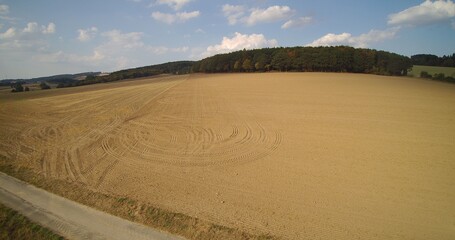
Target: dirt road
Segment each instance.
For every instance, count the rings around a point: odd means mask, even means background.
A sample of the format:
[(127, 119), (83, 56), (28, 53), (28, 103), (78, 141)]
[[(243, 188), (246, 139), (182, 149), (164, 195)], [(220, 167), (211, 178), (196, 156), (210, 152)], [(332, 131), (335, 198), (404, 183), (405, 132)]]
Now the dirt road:
[(33, 221), (38, 223), (67, 238), (72, 239), (157, 239), (161, 240), (176, 239), (182, 239), (152, 229), (99, 211), (85, 206), (42, 190), (11, 177), (3, 173), (0, 173), (0, 201), (7, 206), (16, 210)]

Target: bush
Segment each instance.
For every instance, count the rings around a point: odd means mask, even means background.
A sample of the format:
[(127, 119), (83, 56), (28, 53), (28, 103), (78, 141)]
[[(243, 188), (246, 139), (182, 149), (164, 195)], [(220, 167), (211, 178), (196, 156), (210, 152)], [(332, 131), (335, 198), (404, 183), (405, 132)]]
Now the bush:
[(17, 82), (11, 85), (12, 91), (10, 92), (23, 92), (24, 90), (24, 89), (21, 83), (19, 82)]
[(43, 90), (50, 89), (52, 88), (44, 82), (41, 82), (40, 84), (40, 88)]
[(423, 78), (432, 78), (432, 77), (428, 72), (424, 71), (423, 70), (420, 74), (420, 77)]
[(455, 83), (455, 78), (450, 76), (446, 77), (445, 80), (446, 82)]
[(444, 79), (445, 81), (445, 74), (443, 73), (437, 73), (439, 74), (435, 74), (433, 78), (434, 79), (443, 81)]

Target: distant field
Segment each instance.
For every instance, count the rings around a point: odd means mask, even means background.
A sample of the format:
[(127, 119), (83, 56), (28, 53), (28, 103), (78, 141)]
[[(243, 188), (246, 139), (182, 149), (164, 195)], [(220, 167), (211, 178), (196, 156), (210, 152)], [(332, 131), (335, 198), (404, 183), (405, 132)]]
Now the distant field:
[(412, 69), (412, 71), (408, 72), (408, 76), (419, 77), (420, 77), (420, 73), (423, 71), (425, 71), (431, 75), (433, 76), (436, 74), (442, 73), (446, 76), (450, 76), (455, 77), (455, 68), (446, 67), (442, 67), (426, 66), (414, 65)]
[[(206, 232), (220, 231), (229, 226), (226, 232), (233, 234), (233, 229), (264, 236), (274, 236), (285, 239), (455, 239), (455, 105), (450, 104), (455, 98), (455, 85), (416, 79), (358, 74), (324, 73), (264, 73), (260, 74), (221, 74), (176, 76), (15, 94), (0, 92), (0, 159), (10, 163), (11, 169), (28, 168), (50, 182), (62, 181), (76, 185), (74, 189), (64, 187), (68, 195), (85, 188), (105, 196), (126, 196), (115, 200), (94, 202), (95, 207), (104, 209), (103, 205), (147, 203), (173, 213), (179, 213), (218, 225), (206, 228)], [(131, 218), (140, 221), (142, 212), (154, 215), (155, 211), (133, 207), (128, 213)], [(182, 221), (183, 215), (165, 213), (168, 227), (170, 220)], [(201, 239), (201, 235), (188, 233), (187, 237)], [(185, 222), (179, 226), (186, 231), (189, 223)]]

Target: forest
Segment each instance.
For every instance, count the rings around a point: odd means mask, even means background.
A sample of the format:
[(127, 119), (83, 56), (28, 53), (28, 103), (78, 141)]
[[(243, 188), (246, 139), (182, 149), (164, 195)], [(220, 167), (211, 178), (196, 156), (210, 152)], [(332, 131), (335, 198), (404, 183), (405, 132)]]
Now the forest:
[[(88, 74), (85, 80), (76, 80), (65, 75), (48, 77), (45, 82), (57, 84), (57, 88), (70, 87), (100, 83), (166, 74), (211, 73), (256, 72), (278, 71), (283, 72), (342, 72), (400, 76), (406, 76), (413, 65), (436, 66), (455, 67), (455, 55), (439, 57), (431, 54), (420, 54), (409, 57), (390, 52), (345, 46), (330, 47), (294, 47), (268, 48), (249, 50), (244, 50), (212, 56), (198, 61), (182, 61), (172, 62), (117, 71), (103, 76), (97, 76), (93, 73)], [(437, 75), (433, 76), (423, 72), (422, 77), (442, 81), (451, 82), (455, 81), (452, 76)], [(14, 91), (25, 91), (19, 85), (11, 85), (18, 82), (22, 84), (27, 82), (15, 81), (5, 81), (4, 84), (10, 84)]]
[(339, 72), (366, 73), (384, 75), (406, 75), (408, 70), (413, 66), (412, 61), (408, 57), (388, 52), (369, 49), (356, 48), (345, 46), (339, 46), (335, 47), (302, 47), (270, 48), (238, 51), (232, 53), (215, 55), (204, 59), (194, 63), (192, 70), (194, 72), (214, 73), (239, 72), (289, 71), (300, 72)]
[(446, 67), (455, 67), (455, 52), (454, 54), (446, 56), (440, 57), (430, 54), (419, 54), (411, 56), (411, 58), (413, 65), (433, 66)]

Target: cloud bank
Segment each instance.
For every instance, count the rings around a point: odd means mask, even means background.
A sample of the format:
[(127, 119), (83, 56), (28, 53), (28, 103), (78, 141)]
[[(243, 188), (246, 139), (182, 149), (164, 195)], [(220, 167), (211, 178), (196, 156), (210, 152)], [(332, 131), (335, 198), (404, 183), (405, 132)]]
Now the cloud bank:
[(371, 43), (380, 42), (390, 39), (394, 38), (399, 30), (398, 26), (393, 28), (391, 28), (384, 30), (372, 30), (367, 33), (362, 34), (358, 36), (354, 36), (350, 33), (344, 33), (338, 34), (330, 33), (318, 39), (307, 45), (308, 46), (332, 46), (347, 45), (355, 47), (360, 47), (364, 48), (369, 46)]
[(221, 53), (226, 53), (239, 50), (246, 49), (254, 49), (268, 47), (276, 47), (278, 44), (277, 40), (273, 39), (268, 39), (262, 34), (253, 34), (249, 35), (247, 34), (243, 34), (236, 32), (232, 38), (227, 37), (223, 37), (223, 38), (220, 44), (213, 45), (209, 46), (206, 50), (202, 55), (202, 57), (206, 57)]
[(415, 26), (431, 24), (448, 20), (455, 17), (455, 3), (450, 0), (440, 0), (436, 1), (426, 0), (421, 5), (411, 7), (402, 11), (398, 13), (391, 14), (388, 19), (388, 25), (402, 25)]

